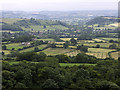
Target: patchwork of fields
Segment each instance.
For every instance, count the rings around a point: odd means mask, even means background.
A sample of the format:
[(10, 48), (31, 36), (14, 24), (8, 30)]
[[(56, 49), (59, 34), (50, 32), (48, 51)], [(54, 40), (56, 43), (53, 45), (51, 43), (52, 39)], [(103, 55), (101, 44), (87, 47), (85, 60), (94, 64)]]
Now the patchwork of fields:
[[(96, 38), (92, 40), (80, 40), (76, 41), (79, 43), (76, 45), (82, 45), (90, 47), (89, 49), (88, 47), (88, 52), (85, 54), (90, 55), (95, 56), (95, 57), (104, 59), (110, 57), (110, 56), (115, 59), (119, 58), (118, 57), (118, 52), (114, 52), (109, 55), (108, 53), (112, 51), (117, 51), (114, 49), (109, 49), (109, 46), (113, 44), (114, 43), (111, 43), (107, 42), (112, 39), (113, 40), (119, 40), (116, 38)], [(65, 41), (68, 41), (72, 38), (59, 38), (63, 40), (62, 42), (55, 42), (55, 40), (50, 38), (46, 38), (48, 39), (36, 39), (39, 40), (48, 41), (52, 41), (56, 44), (57, 44), (56, 46), (61, 48), (48, 48), (42, 51), (43, 52), (48, 55), (51, 55), (64, 54), (68, 56), (75, 56), (79, 53), (81, 53), (80, 50), (76, 50), (77, 46), (69, 46), (69, 48), (68, 49), (64, 49), (63, 47), (63, 43), (64, 45)], [(10, 54), (10, 53), (13, 47), (15, 51), (16, 50), (21, 49), (26, 45), (22, 45), (21, 43), (16, 43), (6, 44), (4, 43), (7, 47), (8, 50), (4, 50), (2, 51), (6, 54), (4, 55)], [(31, 48), (24, 49), (18, 52), (20, 52), (20, 53), (24, 52), (33, 51), (35, 47), (31, 47)], [(47, 44), (43, 45), (36, 46), (40, 49), (40, 50), (47, 46)], [(98, 44), (100, 45), (100, 48), (95, 48)], [(96, 43), (95, 41), (100, 42), (98, 43)], [(104, 43), (100, 43), (101, 41)], [(76, 38), (75, 38), (76, 40), (78, 39)], [(117, 44), (116, 44), (117, 46), (119, 45)], [(93, 48), (91, 47), (95, 47)]]

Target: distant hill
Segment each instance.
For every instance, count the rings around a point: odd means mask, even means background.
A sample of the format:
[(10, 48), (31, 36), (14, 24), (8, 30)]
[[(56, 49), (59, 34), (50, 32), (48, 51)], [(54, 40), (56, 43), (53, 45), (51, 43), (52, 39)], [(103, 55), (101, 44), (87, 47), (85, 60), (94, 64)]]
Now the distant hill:
[(112, 17), (100, 16), (101, 17), (97, 17), (91, 20), (86, 23), (88, 25), (98, 24), (101, 25), (111, 24), (117, 22), (117, 18), (116, 17)]
[(69, 28), (70, 26), (65, 23), (64, 23), (60, 21), (54, 20), (56, 21), (50, 20), (43, 20), (31, 18), (32, 19), (24, 19), (10, 18), (4, 18), (1, 23), (1, 27), (3, 27), (2, 30), (8, 30), (15, 31), (30, 30), (34, 31), (45, 30), (65, 30)]

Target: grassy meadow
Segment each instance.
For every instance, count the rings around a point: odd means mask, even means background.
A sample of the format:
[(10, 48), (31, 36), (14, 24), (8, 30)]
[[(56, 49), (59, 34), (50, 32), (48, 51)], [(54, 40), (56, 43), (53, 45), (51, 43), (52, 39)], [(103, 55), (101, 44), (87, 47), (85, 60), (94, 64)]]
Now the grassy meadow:
[(42, 51), (43, 52), (48, 55), (55, 55), (60, 54), (64, 54), (68, 52), (73, 51), (73, 49), (69, 49), (57, 48), (49, 48)]

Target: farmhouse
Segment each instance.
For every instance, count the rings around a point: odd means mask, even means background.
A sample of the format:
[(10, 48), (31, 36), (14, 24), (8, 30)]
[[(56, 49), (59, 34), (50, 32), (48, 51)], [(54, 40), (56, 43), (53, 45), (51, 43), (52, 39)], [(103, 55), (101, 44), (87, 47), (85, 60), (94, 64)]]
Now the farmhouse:
[(22, 42), (21, 45), (30, 45), (30, 42)]

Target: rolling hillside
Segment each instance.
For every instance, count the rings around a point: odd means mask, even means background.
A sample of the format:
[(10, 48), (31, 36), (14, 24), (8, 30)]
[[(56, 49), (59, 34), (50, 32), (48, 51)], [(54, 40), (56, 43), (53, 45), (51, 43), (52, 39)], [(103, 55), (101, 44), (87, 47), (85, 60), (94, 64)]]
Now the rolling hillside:
[(8, 18), (4, 18), (1, 23), (0, 27), (4, 27), (1, 29), (5, 30), (16, 31), (23, 31), (21, 30), (30, 31), (36, 31), (51, 30), (64, 30), (68, 29), (69, 26), (68, 25), (64, 23), (59, 21), (47, 20), (33, 19), (34, 18), (28, 19), (22, 19), (12, 18), (14, 19)]

